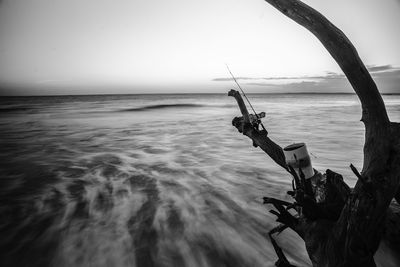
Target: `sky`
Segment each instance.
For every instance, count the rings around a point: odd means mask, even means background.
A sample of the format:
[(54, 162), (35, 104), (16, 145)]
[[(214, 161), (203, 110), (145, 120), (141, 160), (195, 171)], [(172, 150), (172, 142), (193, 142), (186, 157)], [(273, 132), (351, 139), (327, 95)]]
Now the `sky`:
[[(338, 66), (325, 49), (313, 35), (262, 0), (24, 0), (0, 0), (0, 95), (104, 94), (123, 93), (224, 93), (234, 86), (226, 68), (227, 64), (247, 92), (269, 93), (304, 92), (353, 92)], [(353, 43), (370, 71), (382, 93), (400, 93), (400, 0), (306, 0), (305, 2), (321, 12), (345, 33)]]

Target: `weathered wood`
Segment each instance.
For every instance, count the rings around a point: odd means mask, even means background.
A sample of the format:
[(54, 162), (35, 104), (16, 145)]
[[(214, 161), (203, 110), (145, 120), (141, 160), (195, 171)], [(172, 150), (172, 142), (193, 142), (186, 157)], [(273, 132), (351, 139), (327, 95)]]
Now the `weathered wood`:
[[(307, 250), (314, 266), (375, 266), (373, 256), (378, 248), (386, 221), (386, 217), (390, 203), (394, 197), (400, 202), (400, 195), (398, 191), (400, 180), (400, 127), (398, 123), (390, 122), (386, 110), (384, 103), (375, 83), (359, 56), (356, 50), (344, 33), (318, 12), (300, 1), (296, 0), (265, 0), (270, 4), (291, 19), (306, 28), (318, 38), (342, 69), (360, 100), (362, 108), (362, 121), (365, 127), (364, 162), (361, 174), (353, 167), (352, 169), (359, 179), (351, 193), (347, 194), (346, 186), (340, 185), (334, 185), (341, 190), (343, 204), (338, 220), (327, 219), (300, 220), (302, 236), (305, 241)], [(240, 93), (231, 93), (237, 101), (244, 117), (233, 119), (233, 125), (241, 132), (253, 140), (254, 144), (262, 149), (279, 165), (288, 170), (281, 147), (268, 138), (266, 133), (261, 132), (251, 126), (248, 113), (243, 101), (239, 99)]]
[(261, 132), (254, 128), (250, 123), (249, 113), (245, 104), (239, 92), (231, 89), (228, 95), (233, 96), (236, 100), (242, 114), (242, 117), (235, 117), (232, 122), (233, 126), (235, 126), (238, 130), (240, 132), (252, 139), (254, 144), (259, 147), (265, 152), (280, 166), (286, 170), (288, 170), (286, 165), (284, 153), (282, 148), (277, 144), (269, 138), (267, 133), (261, 131)]
[(394, 150), (392, 145), (390, 124), (384, 104), (375, 83), (358, 55), (356, 50), (344, 33), (318, 12), (300, 1), (294, 0), (265, 0), (288, 17), (306, 28), (314, 34), (327, 49), (339, 65), (352, 85), (361, 102), (363, 112), (362, 119), (366, 128), (366, 139), (364, 147), (364, 163), (362, 175), (370, 184), (373, 192), (360, 181), (356, 184), (353, 196), (349, 198), (342, 212), (341, 217), (335, 226), (334, 233), (339, 237), (328, 246), (334, 245), (338, 248), (342, 247), (344, 257), (338, 261), (345, 265), (352, 266), (361, 264), (373, 266), (373, 256), (378, 246), (381, 235), (380, 230), (383, 224), (386, 211), (394, 195), (399, 184), (399, 152)]
[(245, 123), (246, 124), (250, 123), (249, 113), (245, 104), (239, 92), (232, 89), (232, 90), (229, 91), (228, 96), (233, 96), (237, 102), (241, 112), (243, 116), (243, 127)]
[(389, 120), (387, 114), (382, 98), (378, 91), (377, 87), (371, 76), (360, 58), (355, 48), (345, 34), (320, 13), (314, 9), (300, 1), (296, 0), (264, 0), (266, 1), (286, 16), (306, 28), (318, 38), (339, 65), (350, 82), (360, 99), (362, 104), (364, 121), (373, 121), (378, 124), (388, 124)]

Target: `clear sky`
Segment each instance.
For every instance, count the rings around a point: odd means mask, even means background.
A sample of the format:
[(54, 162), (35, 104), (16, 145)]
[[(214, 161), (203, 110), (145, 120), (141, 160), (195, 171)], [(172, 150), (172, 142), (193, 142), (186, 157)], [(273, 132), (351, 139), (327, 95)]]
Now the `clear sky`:
[[(54, 0), (0, 0), (0, 94), (80, 94), (103, 93), (188, 93), (192, 92), (213, 93), (225, 92), (233, 85), (225, 66), (226, 62), (244, 87), (250, 92), (351, 92), (348, 84), (334, 61), (315, 37), (307, 31), (281, 14), (263, 0)], [(365, 64), (369, 66), (382, 92), (400, 93), (400, 0), (306, 0), (305, 2), (318, 10), (344, 31), (356, 47)]]

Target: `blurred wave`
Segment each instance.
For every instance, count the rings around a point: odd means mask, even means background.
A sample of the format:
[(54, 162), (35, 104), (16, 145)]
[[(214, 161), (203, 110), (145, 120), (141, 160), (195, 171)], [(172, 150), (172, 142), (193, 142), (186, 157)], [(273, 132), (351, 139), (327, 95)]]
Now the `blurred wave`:
[[(274, 266), (276, 256), (266, 234), (276, 223), (274, 218), (262, 204), (262, 196), (268, 196), (287, 199), (286, 192), (290, 187), (290, 177), (276, 166), (262, 151), (252, 148), (251, 141), (236, 132), (231, 125), (232, 118), (240, 114), (233, 99), (223, 95), (170, 95), (156, 96), (145, 95), (141, 96), (84, 96), (0, 98), (1, 109), (8, 109), (0, 118), (0, 231), (0, 266), (261, 266)], [(272, 138), (282, 145), (300, 141), (306, 142), (313, 156), (313, 166), (321, 171), (330, 168), (344, 175), (348, 183), (355, 184), (355, 178), (347, 166), (352, 163), (361, 169), (362, 163), (363, 127), (359, 120), (361, 112), (356, 97), (351, 95), (249, 95), (256, 110), (268, 112), (264, 122)], [(285, 231), (278, 240), (293, 263), (299, 266), (310, 266), (303, 242), (293, 232)], [(384, 96), (392, 120), (399, 120), (400, 96)], [(377, 257), (379, 266), (397, 266), (387, 249), (382, 249)]]
[(195, 108), (204, 107), (204, 105), (192, 104), (187, 104), (184, 103), (180, 104), (168, 104), (150, 105), (142, 107), (132, 108), (131, 108), (120, 110), (121, 111), (140, 111), (153, 110), (171, 108)]

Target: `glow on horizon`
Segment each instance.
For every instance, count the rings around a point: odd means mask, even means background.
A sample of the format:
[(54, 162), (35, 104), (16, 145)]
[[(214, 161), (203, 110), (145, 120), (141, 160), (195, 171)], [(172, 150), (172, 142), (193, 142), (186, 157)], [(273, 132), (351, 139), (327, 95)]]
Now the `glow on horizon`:
[[(224, 63), (229, 64), (235, 75), (243, 77), (293, 77), (324, 76), (332, 72), (340, 74), (340, 69), (316, 38), (300, 26), (285, 17), (262, 0), (238, 0), (234, 1), (152, 0), (141, 1), (115, 0), (2, 0), (0, 6), (0, 94), (142, 93), (193, 92), (225, 92), (227, 87), (232, 86), (231, 81), (219, 82), (214, 79), (229, 77)], [(306, 2), (326, 16), (346, 33), (367, 65), (376, 66), (385, 65), (400, 66), (400, 53), (398, 49), (400, 42), (400, 2), (396, 0), (381, 1), (377, 0), (345, 0), (329, 1), (307, 0)], [(279, 80), (275, 88), (272, 84), (246, 83), (247, 90), (257, 92), (279, 92)], [(389, 91), (400, 92), (396, 87), (398, 76), (391, 79)], [(287, 86), (287, 79), (283, 84), (288, 92), (300, 90)], [(389, 84), (384, 78), (377, 81), (379, 86)], [(301, 82), (308, 85), (305, 77)], [(332, 91), (338, 90), (326, 87)]]

